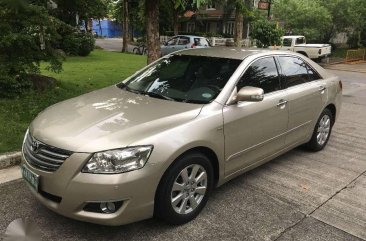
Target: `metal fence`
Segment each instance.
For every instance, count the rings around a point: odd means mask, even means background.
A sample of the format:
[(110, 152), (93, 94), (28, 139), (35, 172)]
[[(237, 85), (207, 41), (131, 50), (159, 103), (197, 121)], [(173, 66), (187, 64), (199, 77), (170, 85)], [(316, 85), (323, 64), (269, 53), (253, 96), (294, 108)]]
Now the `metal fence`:
[(365, 60), (366, 49), (358, 49), (356, 50), (348, 50), (346, 54), (345, 63), (348, 64), (352, 64), (364, 62)]

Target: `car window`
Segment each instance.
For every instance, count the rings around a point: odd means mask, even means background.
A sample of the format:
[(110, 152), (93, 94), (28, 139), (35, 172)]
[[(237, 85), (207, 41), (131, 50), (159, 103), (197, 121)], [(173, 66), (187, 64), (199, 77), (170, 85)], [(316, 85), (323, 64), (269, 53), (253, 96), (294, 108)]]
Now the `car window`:
[(178, 43), (178, 45), (186, 45), (190, 43), (190, 38), (188, 37), (180, 37)]
[(203, 38), (201, 38), (201, 42), (200, 40), (202, 46), (209, 46), (209, 41), (208, 43), (207, 39)]
[(286, 87), (289, 87), (305, 83), (309, 81), (308, 71), (308, 67), (306, 63), (297, 57), (281, 56), (278, 58), (281, 66), (282, 71), (285, 78)]
[(290, 47), (291, 47), (292, 43), (292, 39), (288, 38), (284, 38), (286, 39), (283, 39), (283, 46)]
[(239, 81), (237, 86), (239, 91), (242, 87), (249, 86), (258, 87), (263, 89), (265, 93), (269, 93), (280, 89), (280, 81), (278, 71), (273, 57), (267, 57), (258, 60), (251, 64)]
[(302, 38), (296, 38), (296, 40), (295, 44), (304, 44), (305, 42), (305, 38), (301, 37)]
[(146, 95), (153, 93), (154, 95), (181, 102), (198, 103), (210, 103), (220, 92), (241, 62), (241, 60), (223, 58), (219, 58), (203, 56), (174, 55), (167, 58), (163, 58), (143, 71), (117, 86), (124, 88), (129, 91)]
[(175, 45), (176, 45), (179, 38), (177, 37), (170, 39), (167, 43), (168, 46)]
[(204, 46), (204, 44), (202, 42), (203, 39), (199, 38), (194, 38), (194, 45), (197, 46)]
[(310, 81), (322, 79), (319, 74), (310, 67), (311, 66), (306, 65), (308, 70), (309, 80)]

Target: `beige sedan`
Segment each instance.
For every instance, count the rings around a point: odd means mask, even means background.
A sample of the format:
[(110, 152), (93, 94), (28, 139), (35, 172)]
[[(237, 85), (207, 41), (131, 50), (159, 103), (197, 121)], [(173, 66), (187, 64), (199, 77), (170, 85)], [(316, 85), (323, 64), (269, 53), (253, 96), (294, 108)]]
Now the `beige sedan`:
[(194, 219), (204, 207), (213, 188), (300, 145), (314, 151), (321, 151), (328, 142), (332, 127), (340, 111), (342, 84), (340, 80), (304, 56), (289, 52), (219, 48), (209, 48), (183, 51), (168, 55), (143, 69), (121, 83), (61, 102), (42, 111), (31, 124), (24, 140), (22, 173), (35, 197), (48, 208), (60, 214), (74, 219), (106, 225), (119, 225), (149, 218), (155, 216), (170, 223), (181, 224)]

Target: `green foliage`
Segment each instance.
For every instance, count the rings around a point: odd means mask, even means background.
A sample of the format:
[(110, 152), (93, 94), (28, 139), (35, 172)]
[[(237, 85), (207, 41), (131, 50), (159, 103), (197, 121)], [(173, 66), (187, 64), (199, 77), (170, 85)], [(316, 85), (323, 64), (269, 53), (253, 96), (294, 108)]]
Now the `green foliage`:
[(94, 49), (95, 45), (95, 41), (94, 37), (90, 34), (86, 33), (72, 33), (72, 34), (65, 36), (61, 46), (64, 52), (68, 54), (68, 55), (81, 56), (85, 56), (89, 55), (92, 50)]
[(110, 0), (54, 0), (58, 6), (56, 9), (52, 10), (52, 14), (64, 22), (72, 26), (76, 26), (76, 15), (79, 15), (80, 20), (84, 19), (86, 21), (90, 18), (100, 19), (107, 16), (108, 9), (107, 7)]
[(35, 92), (31, 91), (12, 99), (5, 99), (0, 98), (0, 126), (0, 153), (3, 152), (20, 150), (23, 136), (29, 124), (36, 116), (36, 115), (47, 107), (58, 102), (101, 88), (115, 84), (134, 73), (146, 64), (146, 56), (126, 54), (96, 50), (86, 57), (68, 57), (63, 66), (64, 70), (60, 73), (56, 73), (50, 72), (45, 69), (45, 64), (41, 63), (41, 74), (54, 77), (58, 80), (58, 87), (42, 92)]
[(21, 92), (31, 86), (27, 77), (27, 74), (39, 72), (39, 65), (41, 61), (47, 61), (49, 64), (48, 68), (56, 72), (61, 70), (62, 66), (62, 55), (53, 47), (60, 37), (57, 33), (56, 28), (57, 22), (54, 18), (49, 16), (46, 8), (28, 3), (22, 0), (2, 0), (0, 3), (0, 61), (1, 84), (0, 88), (1, 96), (13, 95)]
[[(284, 23), (285, 27), (287, 33), (294, 34), (305, 35), (309, 42), (319, 41), (323, 41), (327, 33), (332, 26), (332, 17), (328, 9), (319, 2), (321, 0), (276, 0), (274, 6), (274, 14), (277, 19)], [(327, 1), (327, 5), (330, 1)]]
[(280, 45), (281, 43), (281, 36), (283, 36), (284, 32), (285, 31), (281, 28), (277, 28), (276, 24), (267, 20), (258, 20), (254, 22), (253, 21), (252, 26), (251, 37), (257, 40), (257, 46), (263, 48), (261, 47), (266, 48), (273, 45)]

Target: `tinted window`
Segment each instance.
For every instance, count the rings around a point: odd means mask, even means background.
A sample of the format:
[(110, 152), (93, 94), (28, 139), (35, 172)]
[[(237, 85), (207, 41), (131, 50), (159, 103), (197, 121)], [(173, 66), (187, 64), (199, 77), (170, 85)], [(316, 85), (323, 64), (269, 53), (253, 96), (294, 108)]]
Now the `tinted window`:
[(238, 90), (245, 86), (250, 86), (262, 88), (266, 94), (267, 93), (272, 92), (280, 89), (280, 82), (277, 68), (273, 57), (269, 57), (258, 60), (251, 65), (246, 71), (240, 80), (238, 84)]
[(279, 62), (286, 80), (286, 86), (289, 87), (301, 84), (309, 81), (308, 73), (308, 69), (306, 63), (300, 59), (296, 57), (279, 57)]
[(304, 44), (305, 42), (305, 38), (297, 38), (295, 44)]
[(161, 59), (156, 63), (118, 86), (132, 92), (139, 94), (148, 95), (152, 97), (161, 98), (182, 102), (199, 103), (209, 103), (219, 94), (233, 73), (237, 68), (241, 62), (240, 60), (199, 56), (174, 55), (168, 58)]
[(180, 37), (179, 42), (178, 40), (178, 45), (185, 45), (189, 44), (190, 40), (188, 37)]
[(283, 40), (283, 46), (290, 47), (291, 47), (292, 43), (292, 39), (286, 38), (284, 39)]

